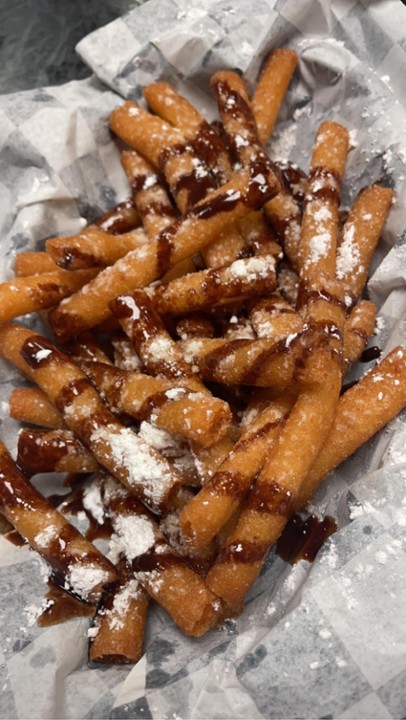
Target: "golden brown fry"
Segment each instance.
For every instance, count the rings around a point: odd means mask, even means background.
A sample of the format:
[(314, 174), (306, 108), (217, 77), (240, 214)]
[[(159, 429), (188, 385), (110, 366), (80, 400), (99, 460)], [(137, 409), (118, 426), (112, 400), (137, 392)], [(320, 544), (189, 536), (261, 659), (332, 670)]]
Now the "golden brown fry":
[(178, 128), (189, 142), (197, 156), (211, 171), (219, 186), (223, 184), (232, 177), (232, 166), (225, 146), (221, 138), (210, 124), (200, 115), (195, 108), (168, 83), (163, 82), (149, 84), (144, 90), (144, 94), (152, 110), (162, 118)]
[[(138, 107), (135, 103), (128, 102), (111, 113), (111, 129), (155, 166), (162, 171), (164, 175), (179, 209), (184, 212), (205, 198), (215, 188), (216, 184), (212, 175), (197, 157), (182, 133)], [(226, 262), (231, 262), (245, 253), (245, 243), (237, 231), (232, 229), (231, 223), (226, 234), (219, 239), (213, 238), (213, 247), (210, 242), (201, 247), (207, 264), (214, 267), (220, 266)], [(153, 142), (144, 139), (152, 135)]]
[(154, 167), (135, 151), (124, 151), (121, 155), (121, 162), (126, 173), (134, 195), (134, 203), (139, 213), (146, 234), (151, 238), (170, 224), (175, 217), (176, 213), (168, 194)]
[(85, 285), (97, 275), (97, 270), (84, 270), (73, 273), (58, 269), (49, 273), (43, 273), (25, 277), (16, 277), (12, 281), (0, 283), (0, 324), (13, 318), (33, 312), (47, 309), (56, 305), (64, 298), (70, 295)]
[(393, 199), (393, 190), (374, 185), (361, 191), (354, 203), (343, 228), (343, 237), (337, 251), (337, 260), (336, 275), (339, 280), (350, 303), (354, 303), (361, 294), (367, 279), (372, 256), (379, 239)]
[(0, 441), (0, 511), (15, 528), (27, 541), (50, 565), (54, 582), (88, 603), (96, 604), (100, 598), (104, 586), (115, 580), (116, 572), (112, 564), (61, 515), (29, 482), (18, 469), (4, 445)]
[(324, 477), (382, 428), (406, 406), (406, 349), (397, 346), (376, 366), (357, 383), (341, 396), (332, 428), (319, 455), (316, 459), (306, 478), (295, 503), (295, 507), (304, 507), (311, 497)]
[(262, 299), (254, 305), (249, 315), (251, 323), (256, 333), (259, 338), (263, 337), (272, 338), (277, 341), (290, 335), (303, 331), (303, 319), (290, 304), (285, 301), (278, 293), (274, 293), (268, 298)]
[(149, 600), (147, 593), (129, 571), (125, 572), (120, 576), (120, 580), (108, 588), (99, 604), (90, 630), (89, 659), (90, 663), (107, 664), (132, 664), (137, 662), (142, 655)]
[(77, 234), (69, 237), (52, 238), (46, 241), (46, 250), (58, 266), (69, 270), (85, 268), (104, 267), (111, 265), (131, 251), (141, 246), (147, 241), (147, 237), (141, 227), (121, 235), (110, 234), (96, 226), (89, 226)]
[(197, 392), (188, 386), (187, 378), (184, 379), (184, 386), (174, 387), (173, 381), (158, 377), (153, 377), (140, 373), (130, 372), (97, 362), (87, 361), (78, 363), (105, 399), (112, 410), (127, 414), (141, 420), (153, 420), (153, 424), (167, 431), (179, 435), (204, 447), (212, 445), (220, 439), (227, 431), (231, 418), (230, 410), (225, 402), (202, 391)]
[(51, 431), (43, 430), (35, 430), (24, 428), (19, 432), (16, 463), (24, 472), (29, 477), (39, 473), (55, 472), (84, 473), (94, 472), (99, 466), (94, 457), (71, 431), (63, 429), (59, 429)]
[(266, 144), (273, 130), (279, 111), (297, 64), (298, 58), (296, 52), (288, 48), (274, 49), (267, 59), (261, 73), (251, 101), (252, 108), (255, 118), (261, 143)]
[(133, 290), (137, 287), (143, 287), (164, 274), (170, 267), (199, 251), (222, 233), (230, 223), (236, 222), (254, 209), (258, 208), (279, 190), (279, 182), (274, 173), (255, 164), (240, 173), (229, 183), (211, 194), (147, 244), (129, 253), (110, 268), (105, 269), (83, 291), (73, 295), (69, 302), (64, 302), (50, 314), (49, 318), (54, 332), (59, 338), (66, 339), (98, 324), (110, 316), (108, 305), (117, 295)]
[(115, 533), (115, 543), (124, 554), (127, 562), (135, 573), (138, 580), (153, 599), (161, 605), (171, 616), (174, 621), (187, 635), (199, 637), (220, 621), (221, 604), (218, 598), (208, 590), (202, 578), (183, 562), (175, 549), (168, 544), (160, 530), (158, 525), (136, 500), (122, 493), (121, 489), (110, 483), (105, 486), (103, 498), (109, 513)]
[(43, 273), (54, 272), (58, 270), (58, 266), (47, 252), (25, 252), (16, 255), (14, 267), (15, 277), (23, 277)]
[(197, 367), (201, 376), (204, 380), (217, 382), (229, 385), (243, 384), (283, 389), (296, 384), (299, 380), (304, 382), (312, 380), (303, 369), (302, 363), (311, 339), (306, 333), (299, 333), (276, 342), (273, 338), (243, 339), (230, 340), (221, 338), (206, 339), (202, 338), (178, 342), (185, 358), (193, 366)]
[(21, 422), (37, 425), (47, 428), (61, 428), (65, 426), (62, 416), (42, 391), (35, 387), (22, 387), (13, 389), (9, 399), (9, 411), (12, 418)]
[(316, 280), (320, 281), (322, 277), (335, 278), (336, 262), (336, 248), (341, 181), (343, 177), (349, 142), (347, 129), (335, 122), (323, 122), (320, 126), (314, 143), (311, 164), (306, 193), (300, 241), (300, 253), (299, 262), (302, 281), (310, 286)]
[(183, 482), (179, 473), (160, 454), (153, 450), (130, 429), (124, 427), (104, 405), (100, 397), (83, 372), (47, 339), (20, 326), (10, 324), (0, 327), (0, 355), (14, 364), (39, 385), (61, 413), (67, 426), (90, 448), (96, 460), (155, 512), (159, 512), (169, 505), (172, 496)]
[(151, 297), (154, 306), (159, 314), (179, 315), (203, 309), (241, 296), (245, 298), (268, 294), (276, 287), (275, 268), (275, 262), (273, 256), (264, 255), (235, 261), (230, 265), (217, 269), (209, 269), (189, 274), (170, 283), (158, 285), (152, 292)]
[(137, 211), (134, 206), (132, 198), (128, 198), (114, 207), (107, 211), (99, 218), (93, 221), (93, 224), (96, 225), (103, 230), (113, 235), (127, 233), (133, 230), (140, 225), (140, 219)]
[(374, 331), (375, 326), (377, 307), (372, 303), (365, 300), (361, 300), (354, 306), (344, 324), (343, 347), (343, 375), (345, 375), (350, 366), (359, 359), (367, 344), (368, 340)]
[(206, 546), (233, 515), (241, 503), (255, 477), (261, 468), (267, 453), (271, 453), (282, 428), (284, 421), (294, 402), (288, 394), (274, 401), (243, 433), (228, 456), (195, 497), (183, 509), (180, 518), (180, 524), (185, 541), (197, 548)]
[[(294, 500), (332, 425), (341, 382), (340, 368), (337, 362), (334, 374), (331, 365), (331, 356), (328, 349), (324, 351), (325, 375), (324, 381), (302, 390), (282, 430), (276, 447), (260, 473), (240, 515), (236, 526), (207, 577), (208, 586), (232, 608), (240, 607), (243, 597), (259, 573), (269, 548), (278, 538), (292, 512)], [(307, 361), (311, 364), (315, 361), (312, 355)], [(323, 351), (318, 350), (318, 362)]]

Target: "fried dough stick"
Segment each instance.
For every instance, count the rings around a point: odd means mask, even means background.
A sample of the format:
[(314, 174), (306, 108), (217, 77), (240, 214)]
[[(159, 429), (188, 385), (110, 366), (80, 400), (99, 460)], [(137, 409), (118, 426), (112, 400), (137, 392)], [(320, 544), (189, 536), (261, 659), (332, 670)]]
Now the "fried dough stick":
[(138, 228), (127, 233), (119, 235), (110, 234), (96, 226), (89, 226), (77, 234), (69, 237), (52, 238), (46, 241), (46, 250), (57, 265), (68, 270), (76, 270), (81, 268), (106, 267), (112, 265), (118, 260), (134, 249), (140, 247), (147, 242), (147, 237), (142, 229)]
[[(265, 156), (258, 134), (255, 118), (251, 108), (243, 79), (235, 73), (230, 71), (222, 71), (216, 73), (211, 80), (211, 86), (216, 98), (225, 130), (234, 154), (244, 166)], [(287, 255), (295, 265), (297, 257), (297, 251), (300, 235), (301, 210), (298, 202), (289, 190), (282, 185), (281, 192), (264, 206), (264, 212), (274, 227)], [(267, 224), (262, 215), (258, 212), (252, 220), (253, 226), (251, 231), (267, 237)], [(272, 241), (269, 237), (268, 244), (272, 245)]]
[(134, 203), (138, 211), (145, 231), (148, 237), (152, 237), (173, 222), (176, 215), (175, 210), (168, 194), (154, 167), (149, 163), (137, 152), (133, 150), (121, 152), (121, 162), (133, 191)]
[(0, 327), (0, 355), (14, 364), (26, 375), (37, 383), (61, 413), (66, 424), (92, 452), (96, 460), (143, 501), (155, 512), (160, 512), (170, 504), (171, 497), (183, 482), (181, 477), (171, 464), (144, 442), (131, 430), (124, 427), (104, 405), (99, 395), (81, 370), (65, 355), (44, 337), (22, 327), (10, 324)]
[(88, 656), (91, 663), (104, 664), (132, 664), (137, 662), (142, 655), (149, 600), (148, 595), (134, 576), (127, 570), (121, 570), (119, 581), (106, 590), (99, 604), (95, 615), (90, 633), (89, 650)]
[(256, 303), (251, 310), (249, 316), (251, 324), (259, 338), (265, 337), (272, 338), (276, 341), (303, 330), (303, 319), (290, 304), (285, 301), (278, 292), (276, 292)]
[(228, 153), (223, 141), (214, 129), (187, 100), (176, 91), (169, 83), (164, 82), (150, 83), (144, 90), (144, 95), (153, 112), (180, 130), (197, 155), (211, 171), (218, 185), (222, 185), (230, 179), (233, 173)]
[(185, 542), (196, 548), (203, 547), (210, 542), (237, 510), (264, 461), (267, 453), (272, 452), (286, 418), (294, 403), (294, 399), (287, 394), (280, 398), (270, 402), (269, 407), (263, 411), (257, 419), (246, 428), (228, 456), (195, 497), (181, 510), (180, 525)]
[(130, 232), (140, 225), (140, 220), (137, 209), (134, 206), (132, 197), (130, 197), (108, 210), (101, 216), (97, 219), (93, 221), (93, 224), (110, 234), (119, 235)]
[[(134, 193), (134, 203), (139, 211), (146, 234), (151, 237), (165, 229), (171, 223), (178, 213), (176, 213), (166, 189), (155, 168), (134, 150), (121, 152), (121, 162)], [(191, 257), (182, 261), (166, 273), (165, 279), (174, 277), (178, 277), (195, 270), (195, 265)]]
[(43, 392), (35, 387), (22, 387), (13, 389), (9, 399), (9, 411), (11, 417), (21, 422), (37, 425), (47, 428), (63, 428), (65, 424), (61, 415)]
[[(325, 440), (333, 421), (341, 381), (339, 372), (331, 374), (331, 355), (328, 348), (317, 352), (317, 361), (320, 369), (322, 351), (324, 356), (324, 367), (320, 373), (320, 382), (302, 390), (281, 431), (276, 448), (264, 465), (244, 505), (235, 528), (227, 539), (226, 544), (207, 576), (207, 585), (232, 608), (239, 608), (245, 594), (258, 575), (269, 549), (278, 538), (292, 512), (293, 502), (301, 486)], [(307, 360), (311, 364), (315, 362), (314, 354)]]
[(341, 283), (349, 302), (353, 305), (361, 294), (367, 280), (370, 263), (376, 246), (381, 235), (382, 230), (393, 199), (393, 193), (390, 189), (381, 187), (376, 184), (361, 191), (353, 205), (343, 228), (343, 237), (337, 251), (337, 265), (336, 274)]
[(141, 359), (146, 370), (152, 375), (173, 380), (173, 386), (183, 385), (187, 381), (190, 388), (198, 392), (209, 393), (207, 389), (185, 361), (176, 342), (172, 339), (155, 310), (152, 302), (144, 290), (136, 290), (130, 295), (121, 295), (112, 301), (111, 307), (122, 328), (131, 341), (134, 349)]
[(239, 339), (230, 340), (219, 338), (208, 339), (202, 338), (182, 341), (178, 343), (187, 361), (193, 366), (198, 367), (200, 376), (205, 380), (217, 382), (228, 385), (246, 384), (262, 387), (273, 387), (283, 389), (295, 384), (300, 376), (303, 381), (307, 378), (311, 381), (307, 371), (302, 366), (304, 356), (311, 341), (311, 337), (306, 332), (297, 334), (293, 337), (286, 337), (277, 342), (273, 338)]
[(267, 295), (276, 287), (275, 266), (275, 261), (272, 255), (263, 256), (237, 260), (225, 267), (216, 269), (212, 268), (198, 272), (192, 273), (168, 283), (157, 285), (150, 294), (152, 301), (157, 312), (162, 315), (179, 315), (186, 314), (228, 301), (234, 298)]
[(124, 554), (127, 562), (135, 573), (137, 578), (149, 595), (165, 609), (185, 634), (198, 638), (220, 621), (221, 602), (206, 586), (203, 579), (189, 567), (166, 541), (157, 524), (147, 512), (144, 507), (115, 484), (107, 483), (104, 490), (103, 499), (111, 519), (115, 535), (112, 540)]
[(18, 438), (17, 455), (16, 463), (29, 478), (38, 473), (58, 472), (77, 473), (88, 473), (97, 470), (99, 466), (95, 458), (71, 431), (64, 429), (50, 431), (44, 430), (35, 430), (24, 428), (20, 431)]
[(110, 316), (109, 303), (118, 295), (146, 285), (161, 276), (171, 267), (200, 250), (227, 229), (230, 223), (236, 222), (254, 209), (258, 208), (279, 190), (279, 182), (272, 171), (263, 172), (263, 168), (255, 164), (240, 173), (229, 183), (211, 194), (203, 201), (195, 206), (146, 245), (131, 252), (112, 266), (104, 270), (81, 292), (74, 294), (69, 301), (61, 304), (50, 314), (49, 318), (55, 334), (60, 338), (66, 339), (98, 324)]
[[(163, 172), (179, 209), (184, 212), (211, 193), (216, 186), (215, 178), (195, 154), (191, 146), (180, 131), (173, 127), (169, 126), (160, 119), (151, 115), (132, 102), (128, 102), (111, 113), (110, 127), (117, 135), (140, 153), (150, 162)], [(213, 238), (213, 247), (208, 244), (201, 249), (209, 266), (220, 266), (226, 262), (231, 262), (245, 253), (245, 243), (237, 230), (230, 229), (221, 239)], [(152, 136), (153, 142), (145, 140), (146, 136)]]
[(259, 78), (251, 100), (252, 109), (257, 125), (259, 138), (262, 144), (266, 145), (272, 132), (284, 98), (290, 82), (297, 65), (298, 58), (296, 52), (288, 48), (280, 48), (272, 51), (266, 61)]
[(348, 131), (342, 126), (333, 122), (323, 122), (320, 126), (316, 136), (312, 154), (310, 172), (306, 191), (300, 240), (300, 256), (299, 260), (301, 280), (304, 285), (310, 288), (314, 285), (320, 284), (320, 279), (324, 277), (334, 278), (336, 270), (336, 249), (340, 192), (341, 181), (343, 177), (349, 142), (348, 137)]
[(51, 566), (53, 579), (56, 583), (85, 602), (96, 604), (100, 598), (104, 586), (115, 580), (117, 575), (114, 566), (87, 540), (34, 488), (18, 469), (4, 445), (0, 441), (0, 511), (13, 526), (46, 561)]
[(79, 362), (81, 368), (104, 398), (113, 412), (125, 413), (140, 420), (153, 420), (153, 424), (169, 432), (175, 433), (203, 447), (213, 445), (226, 433), (231, 419), (231, 414), (227, 404), (221, 400), (201, 391), (197, 392), (188, 387), (187, 378), (184, 386), (174, 387), (173, 382), (159, 377), (152, 377), (145, 374), (120, 370), (110, 365), (89, 361)]
[(58, 266), (50, 256), (48, 253), (40, 251), (36, 252), (25, 252), (17, 254), (15, 258), (14, 271), (16, 277), (24, 277), (42, 273), (54, 272), (58, 270)]
[(377, 308), (372, 302), (365, 300), (361, 300), (355, 305), (346, 319), (344, 324), (343, 343), (343, 378), (350, 366), (359, 359), (369, 340), (374, 331), (376, 318)]
[(97, 275), (97, 270), (87, 270), (73, 273), (58, 269), (52, 272), (43, 273), (25, 277), (18, 277), (0, 284), (0, 324), (13, 318), (33, 312), (47, 309), (56, 305), (63, 299), (67, 297), (85, 285)]
[(295, 508), (302, 508), (308, 502), (323, 479), (336, 467), (381, 429), (406, 406), (406, 349), (397, 346), (377, 365), (341, 396), (333, 425), (324, 445), (310, 470), (295, 502)]

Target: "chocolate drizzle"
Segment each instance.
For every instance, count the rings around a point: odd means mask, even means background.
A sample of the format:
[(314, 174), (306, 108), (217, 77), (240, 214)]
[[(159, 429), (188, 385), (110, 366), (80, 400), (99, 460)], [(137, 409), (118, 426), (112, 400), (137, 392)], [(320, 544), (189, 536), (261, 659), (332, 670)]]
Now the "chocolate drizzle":
[(257, 512), (285, 517), (289, 517), (292, 513), (293, 503), (292, 493), (280, 485), (276, 482), (262, 482), (255, 485), (248, 498), (248, 508)]
[(375, 360), (379, 359), (379, 358), (381, 354), (381, 349), (377, 346), (371, 346), (373, 347), (366, 348), (363, 352), (360, 358), (361, 362), (368, 363)]
[[(309, 191), (305, 197), (305, 202), (310, 202), (314, 200), (327, 201), (338, 206), (340, 201), (340, 197), (339, 190), (341, 182), (341, 179), (339, 175), (333, 171), (321, 166), (316, 166), (310, 171), (308, 183)], [(318, 181), (321, 186), (314, 189), (314, 186)]]
[(276, 552), (281, 558), (290, 563), (294, 564), (301, 560), (313, 561), (325, 540), (337, 530), (337, 525), (333, 517), (327, 516), (321, 521), (314, 515), (310, 516), (304, 521), (298, 513), (291, 517), (277, 543), (276, 548)]
[(134, 207), (132, 198), (129, 198), (105, 213), (93, 223), (109, 234), (120, 234), (131, 231), (137, 225), (138, 219), (138, 215), (136, 210)]
[(23, 343), (21, 354), (27, 364), (33, 369), (37, 369), (45, 367), (51, 363), (58, 362), (64, 362), (66, 358), (53, 344), (41, 335), (33, 335)]

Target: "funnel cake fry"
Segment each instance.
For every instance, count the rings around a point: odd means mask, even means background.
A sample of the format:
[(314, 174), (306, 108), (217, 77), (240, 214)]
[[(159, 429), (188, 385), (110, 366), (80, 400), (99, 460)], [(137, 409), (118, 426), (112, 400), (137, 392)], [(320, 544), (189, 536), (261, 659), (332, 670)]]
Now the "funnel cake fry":
[[(278, 538), (292, 513), (293, 503), (307, 474), (325, 439), (332, 424), (341, 384), (341, 375), (338, 363), (332, 373), (330, 352), (327, 348), (324, 352), (325, 372), (329, 378), (329, 384), (325, 381), (302, 390), (281, 431), (276, 448), (264, 465), (243, 507), (236, 526), (207, 577), (207, 584), (214, 593), (218, 595), (232, 608), (239, 608), (245, 594), (258, 575), (269, 549)], [(314, 361), (314, 355), (307, 360), (311, 365)]]
[(265, 145), (271, 135), (287, 90), (292, 77), (297, 65), (298, 59), (296, 52), (288, 48), (279, 48), (272, 51), (268, 57), (262, 70), (251, 100), (252, 109), (256, 122), (260, 142)]
[(393, 193), (390, 189), (381, 187), (376, 184), (361, 191), (354, 203), (343, 228), (343, 237), (337, 251), (337, 263), (336, 274), (350, 303), (354, 303), (361, 294), (366, 282), (373, 253), (380, 237), (388, 213), (393, 199)]
[(35, 430), (24, 428), (19, 432), (16, 463), (29, 478), (38, 473), (58, 472), (75, 473), (90, 473), (98, 469), (99, 465), (93, 456), (81, 442), (72, 432), (65, 429), (57, 429), (52, 431), (42, 430)]
[[(185, 212), (210, 194), (216, 186), (215, 178), (198, 158), (182, 133), (138, 107), (135, 103), (127, 102), (112, 113), (110, 123), (112, 130), (156, 167), (163, 172), (176, 203), (181, 212)], [(213, 247), (208, 244), (201, 248), (207, 264), (211, 266), (220, 266), (235, 259), (245, 252), (244, 241), (237, 231), (230, 228), (222, 239), (213, 238)], [(151, 135), (153, 139), (152, 143), (145, 139), (146, 135)]]
[(306, 191), (300, 242), (300, 267), (302, 282), (311, 286), (314, 279), (324, 276), (334, 279), (336, 268), (336, 251), (338, 220), (341, 182), (343, 177), (349, 142), (348, 130), (336, 122), (323, 122), (320, 126), (314, 143), (309, 176)]
[(311, 381), (303, 367), (303, 361), (311, 342), (309, 334), (305, 332), (286, 337), (279, 341), (269, 338), (227, 340), (222, 338), (207, 339), (203, 338), (182, 341), (178, 342), (185, 358), (193, 366), (197, 367), (201, 376), (204, 380), (217, 382), (228, 385), (234, 385), (243, 384), (283, 389), (295, 384), (299, 381)]
[(58, 266), (47, 252), (40, 252), (26, 252), (16, 255), (14, 266), (14, 272), (16, 277), (23, 277), (43, 273), (54, 272), (58, 270)]
[(132, 250), (143, 245), (148, 240), (141, 227), (121, 235), (113, 235), (95, 226), (89, 226), (77, 234), (69, 237), (52, 238), (46, 241), (46, 250), (58, 266), (70, 270), (98, 267), (102, 268), (113, 264)]
[(406, 350), (398, 345), (387, 356), (358, 382), (341, 396), (332, 428), (319, 455), (316, 459), (306, 478), (295, 503), (295, 507), (304, 507), (315, 491), (322, 480), (336, 467), (381, 429), (406, 406)]
[(174, 389), (173, 381), (118, 369), (110, 365), (89, 361), (81, 361), (80, 366), (86, 375), (94, 384), (113, 412), (125, 413), (140, 420), (153, 420), (153, 424), (169, 432), (174, 433), (203, 446), (210, 446), (219, 440), (227, 431), (231, 418), (230, 410), (225, 402), (206, 393), (193, 391), (189, 386), (185, 377), (185, 384)]
[(274, 257), (267, 255), (234, 261), (231, 265), (216, 269), (209, 269), (190, 274), (166, 284), (158, 285), (153, 291), (151, 297), (154, 306), (159, 314), (180, 315), (207, 308), (233, 298), (266, 295), (276, 287), (275, 266)]
[(92, 625), (88, 656), (91, 663), (104, 664), (135, 664), (143, 654), (144, 637), (149, 603), (149, 597), (138, 581), (132, 575), (129, 571), (121, 571), (120, 579), (105, 591), (98, 606)]
[(224, 184), (232, 175), (232, 168), (228, 153), (223, 141), (214, 129), (187, 100), (176, 91), (169, 83), (164, 82), (152, 83), (144, 88), (144, 95), (151, 109), (162, 118), (180, 130), (184, 136), (188, 140), (197, 156), (211, 171), (218, 185)]
[(169, 196), (156, 172), (155, 168), (151, 165), (135, 151), (124, 151), (121, 155), (121, 162), (128, 178), (134, 197), (134, 203), (139, 213), (145, 231), (148, 237), (152, 237), (170, 224), (175, 217), (176, 213)]
[(189, 636), (198, 637), (205, 633), (210, 627), (214, 627), (220, 620), (221, 604), (219, 600), (206, 586), (203, 579), (196, 573), (181, 559), (176, 550), (167, 543), (158, 525), (135, 498), (130, 497), (115, 485), (107, 483), (104, 490), (103, 499), (109, 513), (115, 533), (114, 540), (119, 550), (124, 553), (127, 562), (135, 573), (137, 578), (148, 594), (168, 612), (176, 624)]
[(16, 420), (24, 423), (28, 423), (54, 429), (61, 428), (65, 426), (62, 416), (43, 392), (36, 387), (18, 387), (13, 390), (9, 399), (9, 408), (10, 416)]
[(60, 514), (29, 482), (18, 469), (4, 445), (0, 441), (0, 511), (13, 526), (46, 561), (51, 567), (53, 580), (59, 585), (84, 601), (93, 604), (97, 603), (105, 586), (116, 579), (117, 574), (113, 565)]
[(107, 211), (97, 219), (93, 221), (93, 224), (97, 226), (109, 234), (118, 235), (130, 232), (140, 225), (140, 219), (136, 208), (133, 203), (133, 199), (130, 197), (120, 203)]
[(73, 273), (58, 269), (52, 272), (23, 277), (17, 277), (10, 281), (0, 284), (0, 324), (12, 319), (33, 312), (44, 310), (57, 305), (62, 299), (67, 297), (85, 285), (97, 275), (97, 270), (84, 270)]
[(0, 355), (14, 364), (39, 385), (61, 413), (66, 424), (92, 452), (97, 461), (144, 502), (155, 512), (159, 512), (170, 503), (171, 497), (184, 481), (172, 465), (137, 436), (135, 432), (123, 426), (104, 405), (99, 395), (81, 370), (65, 355), (45, 338), (19, 326), (5, 325), (0, 328)]
[(110, 267), (104, 270), (80, 292), (73, 295), (68, 302), (62, 303), (50, 314), (49, 319), (53, 330), (58, 338), (67, 339), (101, 322), (110, 316), (109, 303), (118, 295), (146, 285), (163, 275), (170, 267), (199, 251), (226, 230), (230, 223), (236, 222), (254, 209), (259, 207), (279, 191), (279, 182), (274, 173), (261, 165), (255, 164), (240, 173), (228, 184), (210, 194), (206, 199), (199, 203), (147, 244), (134, 250)]
[(271, 452), (282, 428), (286, 416), (292, 408), (293, 402), (290, 396), (286, 395), (271, 403), (243, 433), (228, 456), (195, 497), (184, 508), (180, 517), (180, 524), (185, 541), (197, 548), (207, 545), (237, 510), (264, 461), (267, 453)]

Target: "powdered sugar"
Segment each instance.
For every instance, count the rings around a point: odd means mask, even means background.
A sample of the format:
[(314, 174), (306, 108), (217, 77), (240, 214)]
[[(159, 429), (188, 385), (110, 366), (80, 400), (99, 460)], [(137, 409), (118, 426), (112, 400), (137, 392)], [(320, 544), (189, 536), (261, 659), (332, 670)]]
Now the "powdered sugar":
[(172, 482), (175, 473), (165, 459), (161, 457), (144, 441), (128, 428), (123, 428), (118, 432), (111, 432), (106, 428), (99, 428), (92, 433), (90, 440), (92, 444), (107, 443), (119, 477), (125, 476), (126, 485), (135, 486), (142, 486), (146, 497), (154, 506), (164, 499)]
[(108, 572), (93, 563), (88, 564), (79, 562), (70, 564), (66, 575), (65, 588), (73, 591), (76, 595), (84, 600), (88, 600), (91, 596), (93, 591), (108, 580)]
[(114, 533), (111, 538), (110, 543), (110, 550), (115, 557), (123, 554), (129, 562), (142, 555), (147, 552), (155, 543), (155, 537), (152, 522), (146, 516), (127, 515), (120, 515), (112, 518)]
[(362, 270), (362, 266), (360, 266), (360, 252), (355, 240), (355, 226), (350, 224), (345, 227), (342, 243), (339, 246), (337, 254), (336, 275), (339, 280), (349, 275)]

